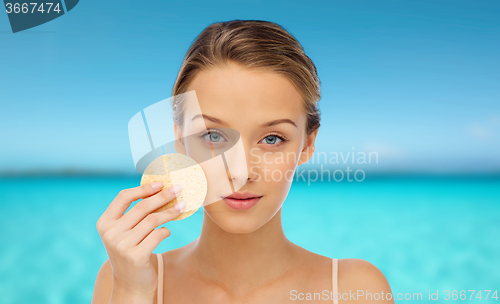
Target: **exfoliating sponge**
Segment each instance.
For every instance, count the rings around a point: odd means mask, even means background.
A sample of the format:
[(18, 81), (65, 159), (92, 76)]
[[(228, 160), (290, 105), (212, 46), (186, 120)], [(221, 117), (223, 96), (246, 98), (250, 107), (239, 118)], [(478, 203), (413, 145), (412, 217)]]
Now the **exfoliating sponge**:
[(182, 188), (181, 192), (172, 201), (152, 212), (160, 212), (174, 205), (179, 201), (183, 200), (187, 204), (182, 213), (173, 220), (180, 220), (188, 217), (195, 213), (202, 205), (207, 194), (207, 180), (204, 172), (201, 166), (190, 157), (183, 154), (174, 153), (162, 155), (148, 165), (143, 174), (141, 180), (141, 185), (161, 181), (164, 185), (161, 190), (172, 187), (173, 185), (180, 184)]

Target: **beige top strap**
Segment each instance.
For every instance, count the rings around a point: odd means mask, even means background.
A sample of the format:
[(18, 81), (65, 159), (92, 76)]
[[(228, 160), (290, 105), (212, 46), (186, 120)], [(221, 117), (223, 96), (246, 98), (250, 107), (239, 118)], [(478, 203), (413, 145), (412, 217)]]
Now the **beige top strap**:
[(334, 258), (332, 258), (332, 284), (333, 298), (333, 302), (334, 304), (338, 304), (337, 294), (338, 292), (338, 259)]
[(163, 304), (163, 261), (162, 254), (155, 254), (157, 255), (158, 263), (158, 278), (157, 297), (157, 304)]

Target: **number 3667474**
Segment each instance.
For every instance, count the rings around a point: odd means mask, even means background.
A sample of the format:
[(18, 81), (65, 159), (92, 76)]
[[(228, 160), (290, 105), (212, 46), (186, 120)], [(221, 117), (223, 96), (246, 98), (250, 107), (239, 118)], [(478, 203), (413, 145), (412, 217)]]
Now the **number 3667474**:
[(20, 13), (28, 14), (39, 13), (47, 13), (54, 12), (58, 14), (62, 11), (59, 3), (48, 3), (21, 3), (23, 4), (17, 3), (6, 3), (6, 11), (8, 14), (15, 13), (15, 14)]

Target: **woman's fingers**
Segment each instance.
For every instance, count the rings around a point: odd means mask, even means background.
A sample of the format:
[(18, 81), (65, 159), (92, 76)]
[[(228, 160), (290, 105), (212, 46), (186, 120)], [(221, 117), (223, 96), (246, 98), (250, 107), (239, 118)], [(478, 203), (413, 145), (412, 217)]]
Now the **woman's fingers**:
[[(160, 212), (152, 213), (148, 215), (128, 233), (127, 238), (123, 241), (127, 242), (125, 246), (136, 246), (141, 247), (142, 242), (146, 244), (142, 247), (147, 251), (149, 247), (147, 246), (153, 246), (151, 252), (166, 236), (160, 237), (164, 235), (158, 236), (154, 235), (162, 232), (155, 232), (155, 228), (172, 220), (181, 214), (185, 207), (185, 201), (180, 201), (180, 202)], [(156, 240), (159, 242), (155, 245)]]
[[(157, 286), (157, 276), (156, 271), (150, 261), (153, 250), (158, 246), (160, 242), (170, 235), (170, 231), (164, 227), (154, 229), (160, 225), (173, 219), (181, 213), (181, 209), (176, 207), (179, 203), (161, 212), (151, 213), (155, 210), (173, 200), (180, 191), (180, 187), (174, 187), (162, 191), (158, 191), (163, 187), (163, 183), (149, 184), (123, 190), (118, 194), (97, 222), (97, 229), (108, 254), (114, 275), (120, 278), (117, 282), (121, 281), (123, 286), (136, 288), (142, 294), (152, 294)], [(141, 198), (144, 198), (127, 212), (132, 202)]]
[(104, 213), (102, 214), (101, 219), (105, 219), (106, 221), (113, 220), (117, 220), (122, 217), (124, 212), (128, 209), (132, 202), (142, 198), (146, 198), (151, 196), (158, 192), (163, 186), (163, 182), (154, 182), (156, 183), (147, 184), (132, 188), (125, 189), (119, 192), (115, 198), (110, 204)]
[(132, 229), (149, 214), (150, 214), (155, 210), (165, 205), (171, 201), (176, 198), (176, 196), (181, 190), (181, 185), (175, 185), (175, 186), (164, 190), (159, 192), (152, 196), (140, 201), (123, 216), (120, 221), (116, 223), (118, 229), (123, 231)]

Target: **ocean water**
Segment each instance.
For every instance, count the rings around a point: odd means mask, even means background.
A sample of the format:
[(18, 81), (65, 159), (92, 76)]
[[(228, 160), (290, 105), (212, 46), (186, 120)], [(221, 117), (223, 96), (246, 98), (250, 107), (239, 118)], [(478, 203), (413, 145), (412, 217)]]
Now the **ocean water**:
[[(447, 303), (456, 301), (443, 299), (445, 290), (500, 290), (500, 177), (481, 177), (384, 176), (376, 178), (368, 178), (362, 182), (321, 182), (310, 184), (295, 181), (283, 208), (283, 225), (288, 238), (306, 249), (329, 257), (365, 259), (377, 266), (386, 276), (394, 294), (404, 298), (405, 294), (421, 293), (423, 299), (405, 299), (396, 302), (429, 302), (428, 293), (438, 291), (438, 300), (433, 302)], [(97, 220), (120, 190), (138, 185), (141, 177), (65, 176), (42, 176), (38, 177), (0, 177), (0, 303), (76, 303), (90, 303), (96, 275), (107, 256), (95, 226)], [(202, 211), (185, 220), (166, 224), (173, 234), (156, 248), (155, 253), (182, 246), (197, 238), (201, 229)], [(460, 302), (497, 303), (494, 299), (476, 299), (469, 300), (470, 291), (466, 300), (456, 300)]]

